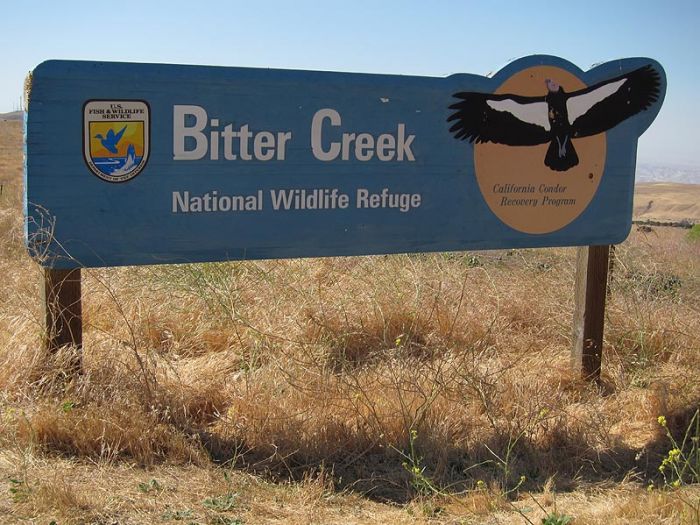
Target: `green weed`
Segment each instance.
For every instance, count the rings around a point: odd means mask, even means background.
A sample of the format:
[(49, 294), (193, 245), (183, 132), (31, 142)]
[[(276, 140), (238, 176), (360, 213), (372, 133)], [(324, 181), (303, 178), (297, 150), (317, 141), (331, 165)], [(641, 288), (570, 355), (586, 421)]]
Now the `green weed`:
[(573, 518), (572, 516), (564, 515), (559, 514), (555, 512), (548, 515), (541, 520), (542, 525), (566, 525), (570, 523)]
[(29, 496), (30, 490), (24, 481), (12, 478), (8, 478), (8, 482), (10, 483), (9, 491), (11, 495), (13, 502), (18, 503), (22, 502), (27, 500)]
[[(551, 512), (547, 512), (546, 510), (535, 497), (530, 494), (530, 497), (544, 514), (540, 521), (541, 525), (567, 525), (574, 519), (573, 517), (565, 514), (560, 514), (556, 509), (556, 504), (555, 506), (555, 510)], [(517, 507), (511, 502), (510, 503), (511, 507), (524, 518), (525, 521), (530, 525), (535, 525), (533, 521), (526, 515), (524, 511)]]
[(216, 497), (208, 498), (203, 501), (203, 506), (209, 509), (214, 510), (220, 512), (224, 512), (232, 510), (236, 507), (236, 502), (237, 494), (233, 493), (229, 493), (224, 495)]
[(138, 483), (138, 490), (143, 493), (160, 492), (164, 489), (162, 486), (156, 479), (152, 479), (146, 483)]
[(700, 224), (694, 224), (690, 229), (687, 234), (687, 238), (692, 241), (700, 241)]
[(209, 525), (243, 525), (243, 520), (239, 518), (231, 518), (224, 516), (216, 516), (210, 520)]
[(502, 485), (503, 496), (508, 496), (517, 492), (527, 479), (524, 475), (520, 475), (516, 482), (514, 479), (513, 464), (516, 448), (521, 441), (538, 425), (544, 421), (549, 416), (549, 410), (543, 407), (530, 422), (515, 435), (511, 434), (509, 437), (504, 454), (499, 454), (486, 445), (485, 446), (494, 459), (485, 461), (470, 468), (485, 465), (492, 465), (502, 472)]
[(192, 511), (188, 509), (174, 510), (170, 509), (163, 513), (162, 518), (165, 520), (174, 520), (178, 521), (193, 518), (194, 516)]
[(418, 431), (412, 428), (409, 432), (409, 448), (407, 452), (393, 448), (405, 459), (402, 463), (403, 468), (410, 474), (411, 485), (418, 494), (425, 496), (433, 494), (440, 495), (444, 495), (442, 491), (429, 476), (425, 473), (426, 467), (423, 463), (423, 457), (418, 454), (416, 444), (418, 437)]
[(694, 412), (680, 443), (673, 436), (668, 427), (666, 419), (663, 415), (658, 417), (658, 423), (662, 426), (671, 445), (670, 449), (658, 469), (663, 476), (665, 485), (677, 488), (684, 484), (700, 483), (700, 408)]

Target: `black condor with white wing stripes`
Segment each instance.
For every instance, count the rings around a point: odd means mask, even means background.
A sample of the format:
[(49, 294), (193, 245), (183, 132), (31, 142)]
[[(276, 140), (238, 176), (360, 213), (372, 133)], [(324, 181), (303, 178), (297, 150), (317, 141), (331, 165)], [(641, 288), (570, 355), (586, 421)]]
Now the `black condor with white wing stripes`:
[(554, 171), (567, 171), (580, 162), (572, 140), (598, 134), (607, 131), (630, 117), (649, 108), (660, 96), (661, 74), (649, 64), (626, 74), (597, 83), (587, 88), (568, 93), (555, 80), (545, 79), (546, 94), (540, 97), (530, 97), (513, 94), (490, 94), (474, 92), (460, 92), (452, 95), (460, 101), (449, 106), (455, 111), (448, 117), (448, 122), (454, 122), (450, 130), (457, 139), (467, 139), (473, 143), (491, 142), (513, 146), (528, 146), (550, 143), (543, 163)]

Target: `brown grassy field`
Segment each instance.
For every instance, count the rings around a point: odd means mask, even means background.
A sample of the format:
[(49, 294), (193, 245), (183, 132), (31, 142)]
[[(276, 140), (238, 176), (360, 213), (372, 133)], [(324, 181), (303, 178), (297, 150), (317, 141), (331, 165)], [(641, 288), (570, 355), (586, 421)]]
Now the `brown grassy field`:
[(695, 224), (700, 224), (700, 184), (652, 183), (638, 184), (635, 190), (634, 209), (634, 219), (646, 220), (647, 219), (661, 221), (680, 221), (687, 220)]
[(574, 524), (700, 524), (700, 488), (687, 467), (700, 467), (696, 427), (676, 454), (668, 434), (682, 440), (700, 403), (700, 243), (682, 229), (662, 228), (634, 232), (617, 250), (607, 312), (602, 386), (583, 383), (569, 370), (575, 249), (558, 249), (296, 260), (84, 270), (84, 372), (76, 378), (67, 373), (71, 351), (49, 356), (41, 351), (40, 269), (26, 254), (22, 246), (21, 124), (0, 122), (0, 270), (6, 283), (0, 289), (0, 523), (73, 524), (396, 523), (542, 523), (557, 524), (555, 516), (572, 516)]

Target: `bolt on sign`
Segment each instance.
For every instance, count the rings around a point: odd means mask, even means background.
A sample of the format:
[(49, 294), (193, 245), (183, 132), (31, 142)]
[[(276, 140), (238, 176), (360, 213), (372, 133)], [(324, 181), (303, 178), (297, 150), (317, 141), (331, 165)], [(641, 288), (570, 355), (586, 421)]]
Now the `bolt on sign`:
[(555, 246), (594, 245), (620, 243), (630, 231), (637, 141), (658, 113), (665, 94), (665, 72), (655, 60), (629, 57), (583, 71), (563, 58), (532, 56), (514, 61), (490, 77), (462, 73), (443, 78), (239, 68), (48, 60), (33, 70), (26, 126), (26, 239), (29, 252), (47, 268), (63, 268), (275, 258)]

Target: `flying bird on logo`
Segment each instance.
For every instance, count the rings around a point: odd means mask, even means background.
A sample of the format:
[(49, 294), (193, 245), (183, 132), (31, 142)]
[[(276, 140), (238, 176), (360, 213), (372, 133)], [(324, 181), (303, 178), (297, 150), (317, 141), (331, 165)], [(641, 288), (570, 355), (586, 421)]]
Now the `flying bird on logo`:
[(513, 146), (529, 146), (550, 143), (543, 163), (554, 171), (566, 171), (578, 164), (579, 159), (571, 139), (592, 136), (609, 130), (628, 118), (649, 108), (660, 96), (661, 76), (650, 64), (628, 73), (568, 94), (555, 80), (546, 79), (547, 95), (538, 97), (530, 97), (511, 94), (493, 94), (473, 92), (462, 92), (452, 95), (461, 100), (448, 108), (455, 110), (448, 118), (448, 122), (456, 121), (450, 129), (456, 138), (474, 143), (489, 142)]
[(117, 144), (121, 139), (125, 131), (127, 126), (125, 125), (118, 133), (114, 133), (113, 129), (109, 129), (105, 138), (100, 134), (95, 135), (95, 138), (100, 140), (102, 145), (109, 151), (114, 154), (118, 154)]

